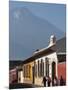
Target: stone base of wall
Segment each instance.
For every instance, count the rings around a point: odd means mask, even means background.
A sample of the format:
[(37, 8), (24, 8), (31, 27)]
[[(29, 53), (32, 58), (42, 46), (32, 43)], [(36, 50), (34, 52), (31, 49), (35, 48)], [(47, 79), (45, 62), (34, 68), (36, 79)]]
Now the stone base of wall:
[(35, 85), (44, 86), (43, 83), (43, 78), (35, 78)]
[(32, 84), (32, 80), (31, 80), (28, 78), (24, 78), (23, 83), (25, 83)]

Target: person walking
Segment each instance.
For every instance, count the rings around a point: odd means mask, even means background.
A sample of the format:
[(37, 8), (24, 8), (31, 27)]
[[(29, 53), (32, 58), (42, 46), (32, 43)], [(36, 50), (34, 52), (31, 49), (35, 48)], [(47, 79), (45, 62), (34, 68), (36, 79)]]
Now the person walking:
[(47, 80), (45, 76), (44, 75), (43, 80), (44, 87), (46, 87), (46, 82)]
[(50, 87), (51, 79), (48, 75), (48, 87)]
[(60, 86), (63, 86), (64, 85), (64, 81), (62, 75), (60, 78)]

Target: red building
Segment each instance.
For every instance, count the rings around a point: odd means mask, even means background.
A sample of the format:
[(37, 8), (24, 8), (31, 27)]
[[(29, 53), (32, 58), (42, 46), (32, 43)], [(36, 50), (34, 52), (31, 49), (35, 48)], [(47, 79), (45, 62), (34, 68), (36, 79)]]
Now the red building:
[(61, 75), (63, 77), (64, 81), (65, 84), (66, 82), (66, 37), (63, 38), (57, 41), (57, 46), (56, 44), (57, 49), (57, 53), (58, 61), (58, 79), (60, 79)]
[(10, 84), (14, 83), (18, 83), (18, 69), (19, 65), (23, 64), (22, 63), (22, 61), (18, 61), (14, 60), (16, 61), (12, 60), (10, 61), (9, 62), (9, 82)]
[(9, 82), (10, 84), (13, 83), (17, 82), (17, 69), (15, 68), (9, 71)]

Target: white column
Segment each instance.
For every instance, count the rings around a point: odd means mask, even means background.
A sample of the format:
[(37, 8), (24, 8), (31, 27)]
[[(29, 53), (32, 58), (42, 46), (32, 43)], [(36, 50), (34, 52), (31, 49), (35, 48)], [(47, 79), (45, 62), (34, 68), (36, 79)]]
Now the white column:
[[(52, 80), (52, 63), (53, 62), (49, 61), (49, 76)], [(52, 81), (50, 85), (51, 87), (52, 85)]]
[[(23, 79), (24, 79), (23, 75), (23, 71), (19, 71), (18, 74), (18, 83), (23, 83)], [(19, 80), (20, 77), (20, 82)]]
[(49, 64), (49, 75), (52, 79), (52, 66), (50, 61)]
[(21, 71), (21, 83), (23, 83), (23, 79), (24, 79), (23, 75), (23, 71)]
[(44, 61), (44, 76), (46, 76), (46, 71), (45, 60)]

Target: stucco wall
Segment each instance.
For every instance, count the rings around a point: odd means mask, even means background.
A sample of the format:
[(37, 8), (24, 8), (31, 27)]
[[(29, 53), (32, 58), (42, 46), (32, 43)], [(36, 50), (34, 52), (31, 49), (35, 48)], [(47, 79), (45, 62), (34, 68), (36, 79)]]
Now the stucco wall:
[[(39, 59), (40, 62), (42, 58), (44, 63), (45, 62), (45, 58), (48, 57), (49, 59), (49, 75), (52, 79), (52, 62), (54, 61), (56, 64), (56, 77), (57, 75), (57, 65), (58, 61), (57, 60), (57, 55), (55, 51), (54, 53), (52, 53), (48, 55), (46, 55), (40, 58), (36, 59), (36, 63), (37, 63)], [(41, 78), (37, 76), (37, 78), (35, 78), (35, 83), (36, 85), (40, 85), (43, 86), (42, 79), (44, 77), (41, 77)], [(45, 70), (46, 72), (45, 63), (44, 65), (44, 76), (46, 76), (45, 73), (46, 73)]]

